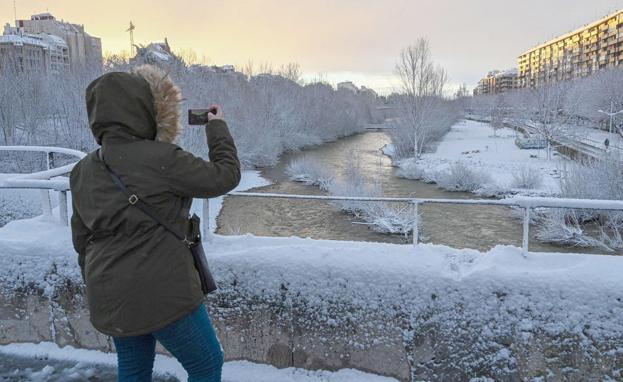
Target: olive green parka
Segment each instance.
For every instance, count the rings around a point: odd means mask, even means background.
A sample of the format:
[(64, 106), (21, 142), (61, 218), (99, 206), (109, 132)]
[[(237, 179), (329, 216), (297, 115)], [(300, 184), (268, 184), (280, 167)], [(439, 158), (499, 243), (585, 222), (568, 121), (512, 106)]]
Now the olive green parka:
[[(70, 174), (73, 213), (71, 219), (72, 238), (85, 284), (91, 323), (100, 332), (114, 336), (142, 335), (161, 328), (189, 313), (201, 304), (204, 298), (190, 252), (185, 244), (128, 201), (112, 181), (95, 150), (78, 162)], [(89, 85), (86, 94), (89, 123), (97, 143), (101, 145), (105, 161), (133, 193), (154, 207), (159, 215), (186, 232), (190, 229), (187, 222), (192, 198), (210, 198), (225, 194), (237, 186), (240, 180), (240, 166), (235, 145), (225, 121), (215, 120), (205, 126), (210, 162), (183, 150), (172, 142), (180, 132), (180, 91), (165, 73), (153, 66), (141, 66), (128, 73), (115, 72), (103, 75)]]

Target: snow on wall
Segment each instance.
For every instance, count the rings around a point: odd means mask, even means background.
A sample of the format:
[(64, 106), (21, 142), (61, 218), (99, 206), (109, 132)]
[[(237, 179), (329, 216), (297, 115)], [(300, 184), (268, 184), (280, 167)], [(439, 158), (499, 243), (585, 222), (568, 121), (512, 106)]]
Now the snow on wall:
[[(339, 242), (294, 238), (259, 238), (251, 236), (217, 237), (205, 248), (220, 287), (219, 293), (209, 298), (210, 310), (216, 321), (226, 323), (243, 319), (257, 310), (267, 310), (275, 324), (295, 328), (319, 351), (330, 350), (340, 344), (353, 351), (372, 351), (383, 345), (391, 346), (398, 338), (414, 380), (434, 380), (443, 376), (453, 380), (476, 377), (512, 380), (528, 376), (536, 378), (543, 373), (576, 377), (581, 380), (622, 378), (623, 365), (623, 257), (561, 254), (532, 254), (524, 259), (519, 248), (499, 246), (487, 253), (423, 244), (415, 250), (412, 246), (354, 242)], [(52, 297), (69, 283), (82, 284), (67, 227), (37, 218), (12, 222), (0, 229), (0, 285), (4, 295), (37, 288)]]

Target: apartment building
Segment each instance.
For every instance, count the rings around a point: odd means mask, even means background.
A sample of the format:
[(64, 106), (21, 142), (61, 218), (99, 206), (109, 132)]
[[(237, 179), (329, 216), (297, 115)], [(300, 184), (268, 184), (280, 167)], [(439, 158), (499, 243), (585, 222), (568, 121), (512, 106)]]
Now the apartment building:
[(35, 34), (23, 33), (16, 28), (12, 28), (7, 24), (4, 29), (4, 33), (0, 38), (0, 73), (12, 71), (19, 72), (31, 71), (47, 73), (51, 72), (56, 73), (63, 71), (69, 70), (69, 50), (67, 44), (59, 37), (43, 33), (39, 34)]
[(623, 9), (583, 27), (544, 43), (520, 55), (518, 59), (518, 74), (519, 88), (534, 87), (543, 84), (586, 76), (596, 71), (617, 66), (623, 62)]
[(85, 67), (102, 69), (102, 51), (100, 38), (90, 36), (85, 30), (83, 25), (74, 24), (57, 20), (51, 13), (42, 13), (40, 14), (32, 15), (30, 20), (16, 20), (16, 26), (21, 32), (31, 34), (47, 34), (61, 38), (68, 45), (69, 61), (71, 70), (74, 71)]
[(487, 76), (480, 80), (473, 92), (474, 96), (480, 95), (495, 94), (511, 91), (516, 89), (518, 85), (518, 74), (516, 69), (510, 69), (503, 71), (495, 70), (488, 73)]

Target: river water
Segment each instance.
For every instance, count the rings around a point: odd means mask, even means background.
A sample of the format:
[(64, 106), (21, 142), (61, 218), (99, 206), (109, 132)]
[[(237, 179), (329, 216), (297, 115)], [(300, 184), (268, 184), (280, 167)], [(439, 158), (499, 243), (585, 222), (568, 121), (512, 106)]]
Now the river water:
[[(218, 234), (240, 234), (249, 233), (265, 236), (295, 236), (322, 239), (365, 241), (397, 243), (406, 243), (411, 240), (398, 235), (388, 235), (375, 232), (365, 225), (352, 223), (357, 219), (341, 211), (329, 202), (317, 201), (231, 197), (226, 197), (218, 222)], [(381, 185), (385, 196), (398, 197), (412, 197), (448, 199), (470, 199), (477, 198), (473, 194), (440, 190), (436, 185), (423, 182), (398, 178), (389, 158), (382, 154), (381, 148), (391, 140), (383, 131), (369, 131), (299, 152), (289, 153), (283, 156), (277, 166), (263, 170), (261, 175), (272, 181), (272, 185), (251, 190), (257, 192), (324, 195), (318, 188), (290, 181), (284, 172), (290, 161), (301, 156), (311, 157), (320, 161), (340, 175), (345, 174), (347, 158), (356, 155), (367, 181)], [(522, 222), (509, 207), (491, 206), (447, 205), (425, 205), (420, 207), (421, 221), (420, 236), (421, 242), (447, 245), (456, 248), (471, 248), (485, 251), (499, 244), (521, 246), (522, 240)], [(534, 229), (531, 229), (530, 251), (579, 252), (578, 248), (561, 247), (538, 242), (534, 237)]]

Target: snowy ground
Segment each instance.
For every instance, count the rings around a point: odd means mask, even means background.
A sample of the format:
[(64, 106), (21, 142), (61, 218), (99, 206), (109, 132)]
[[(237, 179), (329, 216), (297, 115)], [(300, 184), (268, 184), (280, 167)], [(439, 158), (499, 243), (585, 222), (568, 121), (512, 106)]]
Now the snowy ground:
[[(44, 342), (37, 344), (23, 343), (0, 346), (0, 380), (10, 382), (26, 381), (40, 382), (116, 381), (116, 354), (92, 350), (78, 349), (68, 346), (60, 348), (54, 343)], [(312, 371), (294, 368), (278, 369), (269, 365), (264, 365), (243, 361), (225, 362), (223, 369), (223, 382), (380, 382), (392, 382), (397, 380), (347, 369), (335, 372), (323, 371)], [(154, 366), (155, 382), (185, 381), (188, 375), (175, 359), (157, 354)]]
[[(516, 193), (528, 195), (554, 195), (559, 192), (558, 179), (560, 171), (566, 160), (558, 156), (554, 156), (548, 160), (546, 150), (522, 150), (515, 143), (516, 133), (510, 129), (501, 129), (496, 132), (497, 137), (493, 137), (493, 130), (489, 124), (468, 120), (464, 120), (455, 125), (451, 129), (439, 144), (435, 152), (426, 154), (416, 163), (417, 167), (423, 170), (425, 180), (434, 181), (437, 176), (447, 170), (449, 166), (459, 161), (465, 164), (468, 168), (488, 176), (489, 180), (484, 188), (501, 194), (506, 193)], [(518, 188), (513, 185), (514, 175), (525, 168), (541, 175), (541, 183), (538, 187), (530, 188)], [(413, 160), (409, 159), (398, 163), (399, 167), (404, 168), (413, 164)], [(386, 149), (386, 153), (391, 154), (391, 147)]]

